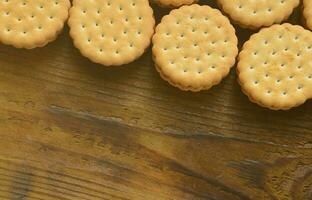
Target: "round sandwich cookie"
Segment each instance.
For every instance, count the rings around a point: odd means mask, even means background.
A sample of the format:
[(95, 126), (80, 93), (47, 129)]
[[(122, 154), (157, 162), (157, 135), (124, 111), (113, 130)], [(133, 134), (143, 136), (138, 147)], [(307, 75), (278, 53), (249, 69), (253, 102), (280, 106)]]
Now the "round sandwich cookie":
[(262, 29), (260, 32), (251, 36), (250, 40), (245, 43), (239, 57), (237, 69), (240, 84), (244, 93), (248, 96), (251, 101), (268, 108), (275, 110), (286, 110), (301, 105), (308, 99), (312, 97), (312, 32), (306, 30), (300, 26), (287, 24), (275, 25), (271, 27)]
[(30, 49), (44, 46), (48, 43), (56, 39), (57, 36), (63, 28), (64, 24), (68, 17), (68, 11), (70, 7), (70, 0), (3, 0), (0, 3), (0, 43), (11, 45), (17, 48), (23, 48)]
[(229, 15), (234, 22), (244, 28), (257, 29), (264, 26), (270, 26), (275, 23), (280, 23), (285, 20), (290, 16), (294, 9), (294, 8), (298, 6), (301, 0), (217, 0), (218, 3), (222, 10), (228, 15)]
[(169, 15), (163, 17), (161, 23), (157, 26), (155, 35), (153, 37), (153, 58), (155, 62), (155, 66), (161, 77), (172, 85), (187, 91), (195, 91), (206, 90), (219, 83), (229, 72), (231, 68), (235, 63), (235, 60), (238, 53), (237, 44), (237, 38), (235, 34), (235, 30), (229, 21), (227, 17), (223, 16), (219, 10), (206, 6), (200, 6), (196, 4), (189, 6), (182, 6), (181, 8), (171, 11)]
[(310, 29), (311, 31), (312, 29), (312, 1), (310, 0), (303, 0), (303, 15), (306, 27)]
[(68, 23), (70, 27), (70, 34), (73, 39), (75, 45), (84, 56), (97, 63), (107, 66), (115, 66), (129, 63), (137, 59), (144, 53), (146, 48), (150, 45), (151, 39), (154, 32), (155, 20), (154, 21), (153, 11), (149, 4), (149, 0), (73, 0), (73, 5), (70, 11), (70, 15)]
[(198, 2), (198, 0), (153, 0), (155, 3), (162, 7), (167, 7), (171, 8), (178, 7), (185, 5), (190, 5)]

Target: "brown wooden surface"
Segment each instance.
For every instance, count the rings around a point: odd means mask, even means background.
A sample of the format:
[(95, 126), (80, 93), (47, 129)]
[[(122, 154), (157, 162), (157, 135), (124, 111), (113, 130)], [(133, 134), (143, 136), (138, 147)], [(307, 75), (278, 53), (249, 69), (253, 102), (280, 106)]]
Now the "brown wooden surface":
[[(199, 199), (216, 200), (312, 200), (312, 105), (311, 101), (298, 108), (285, 112), (270, 111), (251, 103), (241, 91), (236, 81), (235, 70), (218, 86), (209, 91), (198, 93), (182, 92), (163, 81), (154, 69), (150, 50), (139, 60), (129, 65), (109, 69), (92, 63), (81, 56), (73, 46), (66, 28), (63, 34), (53, 43), (43, 48), (32, 50), (19, 50), (0, 44), (0, 199), (61, 200), (133, 199), (140, 200), (195, 200)], [(249, 37), (250, 32), (239, 30), (239, 35), (242, 42)], [(167, 10), (155, 9), (158, 20)]]

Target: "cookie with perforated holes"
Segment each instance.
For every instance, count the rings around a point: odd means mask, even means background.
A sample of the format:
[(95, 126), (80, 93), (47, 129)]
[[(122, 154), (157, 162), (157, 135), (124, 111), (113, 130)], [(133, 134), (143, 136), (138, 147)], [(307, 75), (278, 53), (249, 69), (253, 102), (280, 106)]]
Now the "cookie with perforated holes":
[(298, 6), (301, 0), (217, 0), (220, 7), (234, 22), (244, 28), (257, 29), (264, 26), (270, 26), (275, 23), (280, 23), (285, 20), (290, 16), (294, 9), (294, 8)]
[(154, 2), (160, 6), (163, 7), (167, 7), (171, 8), (178, 7), (185, 5), (190, 5), (198, 2), (198, 0), (153, 0), (153, 2)]
[(251, 36), (250, 40), (245, 43), (239, 56), (239, 60), (237, 70), (240, 84), (244, 93), (248, 96), (251, 101), (268, 108), (275, 110), (286, 110), (301, 105), (308, 99), (312, 97), (312, 32), (306, 30), (300, 26), (288, 24), (274, 25), (272, 27), (263, 29), (258, 33)]
[(182, 6), (181, 8), (171, 11), (169, 15), (163, 17), (161, 23), (157, 26), (155, 35), (153, 37), (153, 57), (155, 62), (155, 66), (161, 77), (172, 85), (187, 91), (195, 91), (206, 90), (219, 83), (229, 72), (231, 68), (235, 63), (235, 60), (238, 53), (237, 44), (237, 38), (235, 34), (235, 30), (229, 21), (227, 17), (223, 16), (219, 10), (206, 6), (202, 6), (196, 4), (189, 6)]
[(107, 66), (113, 66), (127, 64), (139, 58), (150, 44), (154, 30), (155, 22), (152, 9), (149, 4), (149, 0), (77, 0), (73, 0), (73, 5), (70, 11), (70, 15), (68, 23), (70, 27), (70, 34), (74, 41), (74, 45), (78, 48), (83, 55), (94, 62)]
[(54, 40), (63, 28), (64, 24), (68, 17), (68, 11), (70, 7), (70, 0), (33, 0), (29, 1), (21, 0), (2, 0), (0, 3), (0, 42), (8, 45), (12, 45), (17, 48), (24, 48), (31, 49), (37, 47), (41, 47)]
[(310, 29), (311, 31), (312, 29), (312, 1), (310, 0), (303, 0), (303, 14), (306, 27)]

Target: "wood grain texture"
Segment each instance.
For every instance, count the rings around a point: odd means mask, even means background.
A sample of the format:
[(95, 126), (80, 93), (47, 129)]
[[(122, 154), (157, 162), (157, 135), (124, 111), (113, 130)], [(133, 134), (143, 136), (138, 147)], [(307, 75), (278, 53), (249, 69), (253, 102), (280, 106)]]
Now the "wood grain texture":
[[(57, 41), (43, 48), (32, 50), (19, 50), (0, 44), (0, 199), (45, 200), (81, 200), (113, 199), (160, 200), (282, 200), (312, 200), (312, 105), (311, 101), (298, 108), (288, 111), (269, 111), (250, 102), (246, 96), (242, 94), (236, 80), (235, 70), (218, 86), (209, 91), (198, 93), (183, 92), (172, 87), (160, 78), (153, 66), (150, 50), (139, 60), (126, 66), (109, 68), (94, 64), (82, 57), (73, 46), (66, 29)], [(237, 29), (242, 44), (252, 33), (245, 30)], [(169, 12), (155, 7), (157, 19)], [(292, 21), (298, 21), (298, 15), (294, 15)]]

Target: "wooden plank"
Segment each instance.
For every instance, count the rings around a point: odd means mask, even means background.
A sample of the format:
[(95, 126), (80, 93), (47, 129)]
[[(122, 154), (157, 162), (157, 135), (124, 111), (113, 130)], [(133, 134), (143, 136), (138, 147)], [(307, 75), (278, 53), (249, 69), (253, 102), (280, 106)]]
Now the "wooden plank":
[[(305, 200), (312, 199), (312, 141), (311, 102), (290, 111), (284, 112), (269, 111), (250, 103), (246, 96), (242, 94), (236, 80), (235, 70), (218, 86), (209, 91), (198, 93), (183, 92), (172, 87), (160, 78), (153, 66), (150, 50), (138, 61), (122, 67), (106, 68), (93, 63), (82, 57), (73, 46), (66, 29), (57, 41), (43, 48), (28, 51), (15, 49), (4, 45), (0, 47), (0, 199), (62, 199), (66, 200), (79, 199), (87, 200), (108, 199), (162, 199), (188, 199), (228, 200), (244, 199)], [(244, 30), (238, 29), (241, 40), (246, 40), (251, 33)], [(156, 10), (158, 20), (169, 10)]]

